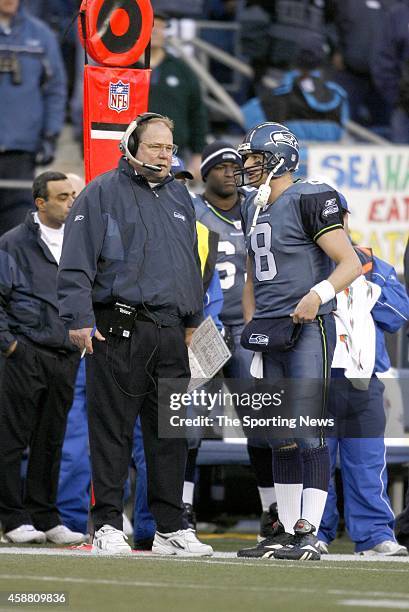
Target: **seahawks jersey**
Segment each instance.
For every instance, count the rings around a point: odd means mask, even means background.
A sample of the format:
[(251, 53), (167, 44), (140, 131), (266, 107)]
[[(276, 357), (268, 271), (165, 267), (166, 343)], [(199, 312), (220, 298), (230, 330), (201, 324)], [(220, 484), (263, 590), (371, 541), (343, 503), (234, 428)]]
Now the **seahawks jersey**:
[(197, 220), (219, 234), (219, 241), (216, 267), (219, 273), (224, 300), (223, 308), (220, 317), (225, 325), (243, 324), (242, 301), (242, 293), (245, 280), (246, 262), (246, 250), (241, 221), (240, 207), (237, 207), (237, 212), (235, 216), (230, 215), (211, 206), (201, 195), (191, 194), (196, 213)]
[[(288, 188), (273, 204), (261, 209), (254, 230), (250, 232), (256, 208), (253, 202), (255, 194), (249, 195), (243, 204), (242, 211), (247, 251), (252, 261), (254, 288), (256, 307), (255, 318), (280, 317), (290, 315), (302, 297), (310, 291), (311, 287), (328, 277), (334, 268), (334, 263), (316, 243), (319, 237), (330, 231), (343, 228), (342, 212), (338, 193), (324, 183), (298, 182)], [(327, 314), (336, 308), (336, 299), (320, 306), (318, 314)]]

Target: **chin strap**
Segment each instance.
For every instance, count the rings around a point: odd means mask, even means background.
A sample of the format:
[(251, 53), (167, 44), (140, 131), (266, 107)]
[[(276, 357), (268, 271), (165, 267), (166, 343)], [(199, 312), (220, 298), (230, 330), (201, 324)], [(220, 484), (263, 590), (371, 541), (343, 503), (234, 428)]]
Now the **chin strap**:
[(279, 162), (270, 172), (264, 184), (259, 187), (256, 195), (254, 199), (253, 203), (256, 207), (256, 209), (250, 231), (248, 235), (250, 236), (254, 230), (257, 223), (258, 218), (261, 208), (265, 207), (268, 203), (269, 198), (271, 193), (270, 183), (273, 177), (283, 165), (285, 163), (285, 159), (281, 158)]

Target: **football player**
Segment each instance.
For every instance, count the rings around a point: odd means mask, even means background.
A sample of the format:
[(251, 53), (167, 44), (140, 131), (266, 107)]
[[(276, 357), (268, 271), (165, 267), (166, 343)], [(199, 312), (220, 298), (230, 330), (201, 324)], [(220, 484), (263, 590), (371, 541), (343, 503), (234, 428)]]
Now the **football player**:
[[(216, 267), (219, 272), (224, 299), (223, 309), (221, 315), (225, 331), (232, 342), (233, 353), (230, 360), (223, 369), (224, 375), (227, 379), (242, 378), (250, 378), (250, 368), (252, 353), (241, 346), (240, 340), (244, 325), (242, 306), (242, 296), (246, 272), (246, 250), (242, 226), (241, 206), (245, 198), (255, 188), (247, 187), (237, 188), (234, 178), (234, 172), (242, 168), (242, 160), (236, 149), (227, 141), (216, 141), (206, 146), (202, 154), (201, 173), (205, 188), (202, 194), (192, 194), (197, 219), (220, 235)], [(267, 467), (264, 461), (265, 451), (248, 440), (248, 449), (250, 461), (256, 475), (259, 494), (263, 511), (260, 523), (260, 539), (272, 535), (272, 524), (277, 520), (274, 485), (270, 481), (271, 465)], [(267, 452), (271, 453), (271, 448), (267, 446)]]
[(205, 187), (203, 194), (191, 194), (195, 209), (197, 220), (219, 235), (218, 251), (216, 265), (220, 278), (224, 301), (223, 308), (220, 317), (223, 323), (226, 335), (231, 341), (233, 352), (232, 358), (224, 369), (225, 378), (248, 378), (252, 354), (241, 347), (240, 339), (244, 324), (242, 309), (242, 294), (245, 280), (246, 264), (246, 253), (241, 218), (241, 205), (249, 190), (245, 188), (238, 191), (233, 173), (242, 167), (241, 157), (229, 142), (215, 141), (203, 149), (200, 171)]
[[(336, 307), (335, 295), (349, 285), (361, 272), (361, 264), (344, 231), (339, 195), (328, 185), (315, 182), (293, 182), (292, 173), (298, 168), (299, 146), (297, 139), (285, 126), (267, 121), (250, 130), (238, 150), (244, 161), (243, 169), (236, 172), (237, 186), (254, 185), (259, 189), (248, 196), (242, 208), (247, 252), (247, 277), (243, 298), (245, 319), (251, 322), (252, 334), (246, 339), (250, 349), (252, 337), (258, 339), (258, 331), (268, 337), (268, 351), (262, 354), (263, 378), (272, 381), (282, 378), (321, 380), (318, 413), (325, 410), (325, 389), (335, 343), (335, 325), (332, 312)], [(295, 560), (319, 560), (320, 554), (315, 534), (319, 527), (326, 500), (329, 480), (329, 454), (323, 433), (319, 432), (316, 437), (304, 438), (270, 439), (273, 450), (273, 471), (279, 518), (273, 535), (253, 549), (239, 551), (239, 556), (270, 557)], [(291, 386), (292, 408), (305, 414), (306, 401), (303, 395), (303, 383)], [(295, 329), (299, 335), (294, 346)], [(255, 344), (252, 349), (261, 349)]]

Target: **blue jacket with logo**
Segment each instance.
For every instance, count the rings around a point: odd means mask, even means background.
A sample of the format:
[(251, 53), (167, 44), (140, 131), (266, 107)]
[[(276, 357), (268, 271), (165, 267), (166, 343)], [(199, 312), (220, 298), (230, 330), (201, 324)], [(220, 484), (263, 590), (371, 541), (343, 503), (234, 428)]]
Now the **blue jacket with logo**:
[(0, 125), (0, 151), (20, 150), (34, 153), (38, 151), (44, 136), (57, 135), (62, 129), (65, 117), (66, 95), (66, 78), (62, 58), (55, 36), (46, 24), (26, 13), (21, 7), (13, 19), (9, 28), (0, 25), (0, 65), (14, 58), (15, 68), (13, 72), (0, 72), (0, 94), (1, 102)]
[(58, 288), (60, 303), (60, 313), (72, 330), (95, 326), (94, 304), (112, 304), (118, 300), (133, 305), (144, 304), (152, 309), (160, 322), (165, 325), (178, 325), (182, 319), (186, 327), (196, 327), (203, 319), (203, 286), (197, 246), (196, 222), (194, 208), (186, 187), (170, 176), (152, 189), (143, 176), (137, 175), (126, 159), (121, 158), (118, 168), (99, 176), (89, 183), (76, 199), (66, 223), (58, 277)]

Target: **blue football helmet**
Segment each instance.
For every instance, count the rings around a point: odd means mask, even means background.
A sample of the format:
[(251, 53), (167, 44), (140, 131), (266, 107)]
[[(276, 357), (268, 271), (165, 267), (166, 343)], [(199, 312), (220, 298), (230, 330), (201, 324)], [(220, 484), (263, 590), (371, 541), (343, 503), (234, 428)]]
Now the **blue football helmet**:
[[(277, 178), (282, 176), (288, 172), (293, 172), (298, 169), (299, 161), (299, 144), (297, 139), (293, 133), (285, 126), (274, 122), (264, 122), (251, 129), (246, 135), (243, 142), (238, 148), (238, 153), (242, 156), (244, 162), (247, 155), (254, 153), (258, 153), (262, 154), (263, 158), (262, 164), (258, 164), (235, 172), (235, 177), (239, 177), (238, 186), (250, 185), (258, 182), (265, 172), (269, 173), (275, 168), (277, 168), (272, 178)], [(250, 170), (251, 176), (248, 175)], [(255, 170), (259, 170), (258, 174)]]

